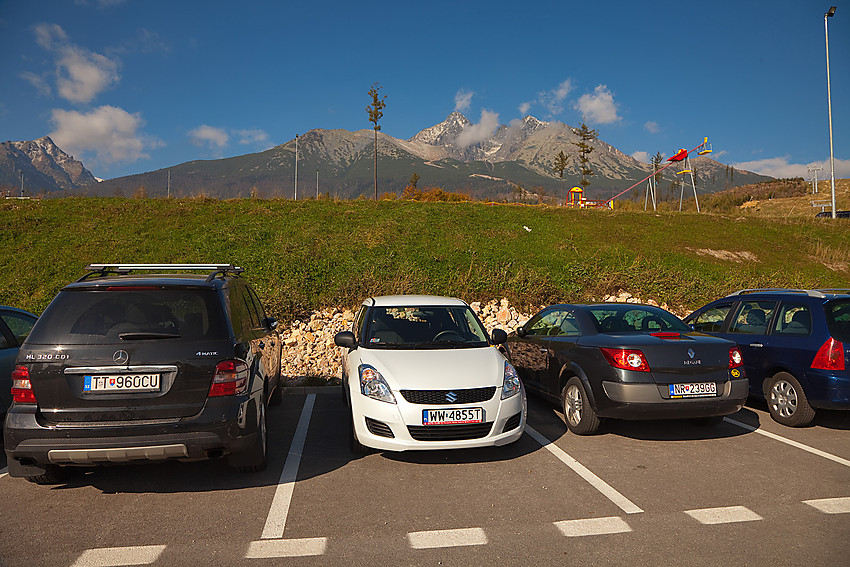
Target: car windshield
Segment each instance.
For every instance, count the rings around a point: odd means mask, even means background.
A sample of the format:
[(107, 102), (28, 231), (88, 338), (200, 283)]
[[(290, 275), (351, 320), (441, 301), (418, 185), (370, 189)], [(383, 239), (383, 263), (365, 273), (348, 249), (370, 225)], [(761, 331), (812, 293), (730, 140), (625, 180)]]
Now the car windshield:
[(471, 348), (488, 346), (487, 334), (482, 325), (468, 306), (424, 306), (420, 307), (373, 307), (369, 311), (364, 343), (369, 348), (406, 349), (427, 348), (443, 349), (448, 348)]
[(186, 340), (227, 338), (227, 332), (222, 322), (222, 311), (215, 291), (203, 289), (177, 289), (131, 290), (115, 288), (109, 290), (63, 290), (48, 307), (31, 333), (28, 340), (32, 344), (113, 344), (120, 340), (151, 340), (181, 337)]
[(837, 340), (844, 342), (850, 342), (850, 300), (838, 300), (830, 302), (826, 306), (826, 316), (828, 328), (832, 336)]
[(586, 308), (598, 332), (604, 334), (626, 333), (687, 332), (692, 331), (686, 324), (674, 315), (662, 309), (649, 306), (642, 306), (630, 304), (609, 304), (597, 306), (590, 306)]

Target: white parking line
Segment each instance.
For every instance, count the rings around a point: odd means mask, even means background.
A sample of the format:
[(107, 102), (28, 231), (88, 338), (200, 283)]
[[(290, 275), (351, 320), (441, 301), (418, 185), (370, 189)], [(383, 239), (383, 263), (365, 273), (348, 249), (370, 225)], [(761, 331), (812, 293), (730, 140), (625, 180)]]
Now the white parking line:
[(143, 546), (104, 548), (86, 550), (71, 567), (118, 567), (138, 565), (147, 565), (155, 562), (166, 547), (165, 545), (155, 545), (151, 546)]
[(644, 511), (572, 457), (530, 426), (526, 425), (525, 431), (545, 448), (615, 504), (627, 514), (641, 513)]
[(484, 545), (488, 543), (487, 535), (482, 528), (468, 528), (464, 529), (435, 530), (431, 531), (413, 532), (408, 533), (408, 540), (412, 548), (417, 549), (442, 548), (450, 547)]
[(691, 510), (684, 512), (693, 518), (703, 524), (720, 524), (763, 520), (762, 517), (743, 506), (733, 506), (729, 507), (712, 508)]
[(811, 500), (803, 501), (803, 503), (813, 507), (826, 514), (833, 514), (850, 513), (850, 497), (842, 497), (838, 498), (834, 498)]
[(291, 445), (270, 509), (262, 534), (260, 539), (282, 538), (286, 522), (308, 429), (316, 394), (309, 394), (306, 398), (302, 412)]
[(251, 542), (245, 557), (249, 559), (266, 558), (299, 557), (316, 556), (325, 554), (327, 542), (327, 538), (307, 538), (305, 539), (271, 539)]
[(0, 469), (0, 479), (8, 474), (8, 467), (2, 467), (4, 468)]
[(767, 431), (749, 425), (730, 418), (726, 416), (725, 421), (749, 431), (754, 432), (767, 437), (822, 457), (828, 459), (845, 466), (850, 467), (850, 460), (845, 459), (806, 445)]
[(555, 522), (554, 524), (561, 532), (564, 536), (571, 537), (577, 537), (595, 535), (602, 535), (632, 532), (631, 528), (621, 517), (608, 517), (604, 518), (597, 518), (570, 520)]

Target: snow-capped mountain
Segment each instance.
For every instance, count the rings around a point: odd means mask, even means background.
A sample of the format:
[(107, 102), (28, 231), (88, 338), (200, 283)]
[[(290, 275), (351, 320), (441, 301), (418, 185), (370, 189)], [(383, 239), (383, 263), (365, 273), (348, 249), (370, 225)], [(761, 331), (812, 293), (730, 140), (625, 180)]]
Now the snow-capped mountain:
[(22, 173), (25, 192), (30, 194), (47, 193), (62, 190), (75, 190), (97, 182), (93, 175), (84, 167), (82, 163), (66, 153), (53, 142), (48, 136), (32, 141), (9, 141), (0, 143), (0, 187), (5, 189), (20, 188)]

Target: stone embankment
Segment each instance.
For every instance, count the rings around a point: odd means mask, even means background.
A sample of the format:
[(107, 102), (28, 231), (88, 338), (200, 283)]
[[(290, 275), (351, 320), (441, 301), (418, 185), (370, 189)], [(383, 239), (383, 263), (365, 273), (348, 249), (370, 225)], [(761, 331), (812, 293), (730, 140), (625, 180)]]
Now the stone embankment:
[[(307, 383), (315, 385), (341, 378), (341, 368), (340, 363), (341, 349), (334, 344), (335, 333), (350, 329), (355, 317), (355, 312), (348, 309), (329, 308), (311, 313), (309, 317), (293, 321), (287, 329), (280, 329), (283, 342), (282, 362), (282, 375), (287, 385), (295, 385)], [(526, 322), (537, 310), (530, 313), (521, 312), (511, 305), (505, 298), (484, 303), (473, 301), (470, 305), (484, 325), (488, 333), (499, 327), (509, 333)], [(643, 303), (627, 292), (621, 292), (616, 295), (605, 296), (602, 301), (613, 302)], [(685, 316), (683, 309), (674, 309), (673, 312), (680, 316)], [(649, 299), (645, 303), (658, 306), (659, 304)], [(661, 304), (662, 308), (669, 309), (666, 304)]]

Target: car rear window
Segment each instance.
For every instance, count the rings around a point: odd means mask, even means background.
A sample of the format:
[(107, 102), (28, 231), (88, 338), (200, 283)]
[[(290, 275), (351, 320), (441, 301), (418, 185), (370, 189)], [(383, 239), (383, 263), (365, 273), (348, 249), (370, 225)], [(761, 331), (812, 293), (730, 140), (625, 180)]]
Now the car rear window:
[(674, 315), (662, 309), (647, 306), (627, 304), (611, 304), (609, 305), (590, 306), (585, 309), (592, 317), (593, 322), (598, 332), (602, 334), (611, 334), (635, 332), (678, 332), (683, 333), (692, 331), (688, 326)]
[(850, 342), (850, 300), (838, 300), (826, 304), (825, 309), (828, 328), (832, 337), (843, 342)]
[(28, 342), (32, 344), (111, 344), (121, 339), (119, 335), (145, 334), (175, 336), (190, 340), (227, 338), (228, 332), (223, 323), (222, 310), (216, 291), (209, 289), (122, 289), (117, 287), (107, 290), (63, 290), (47, 308), (30, 334)]

